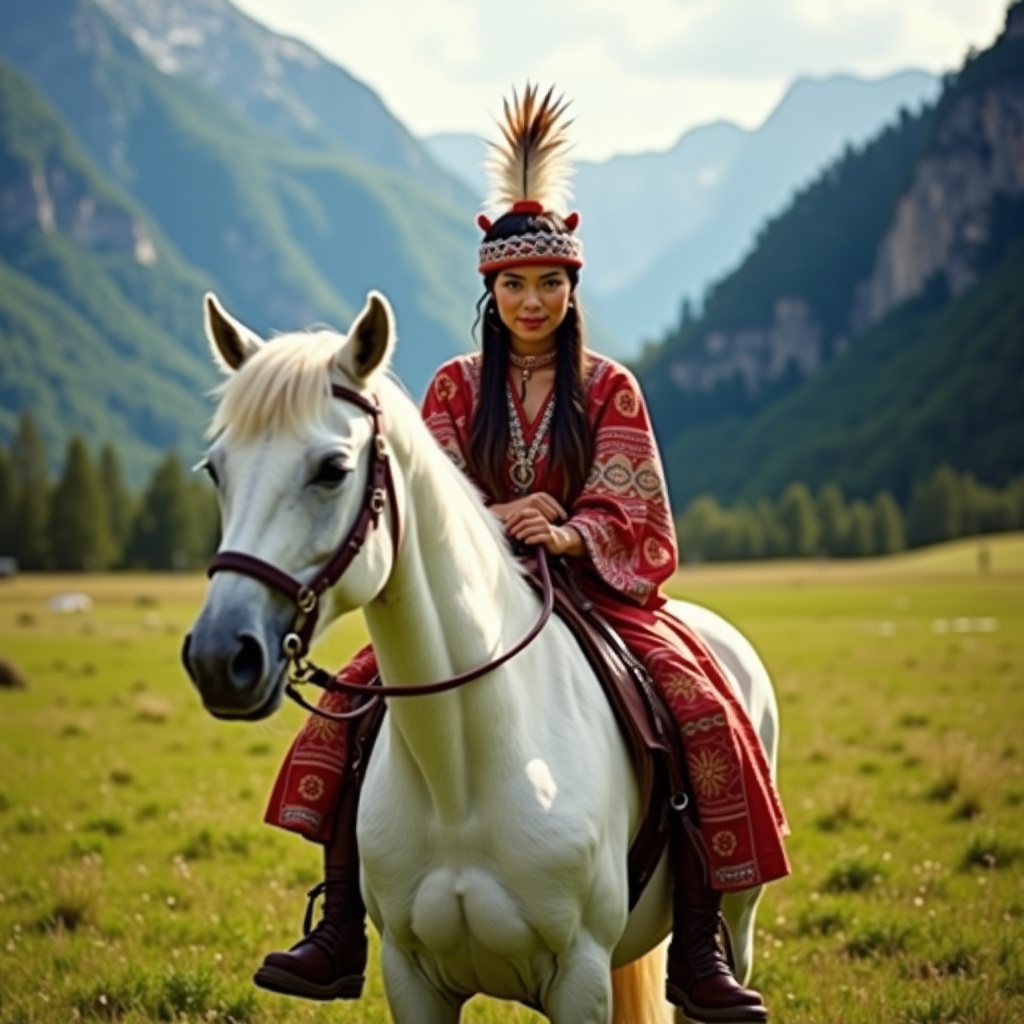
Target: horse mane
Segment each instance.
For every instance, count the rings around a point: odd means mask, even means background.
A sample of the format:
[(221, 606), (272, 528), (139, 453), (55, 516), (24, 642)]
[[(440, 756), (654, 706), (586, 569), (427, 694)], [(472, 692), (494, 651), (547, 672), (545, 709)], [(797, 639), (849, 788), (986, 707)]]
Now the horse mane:
[[(284, 333), (262, 347), (211, 393), (220, 400), (206, 434), (210, 437), (226, 434), (235, 443), (252, 442), (269, 431), (301, 435), (310, 424), (324, 421), (331, 398), (330, 370), (345, 337), (327, 328), (312, 331)], [(463, 496), (468, 506), (478, 511), (481, 524), (491, 533), (496, 547), (515, 564), (499, 522), (487, 512), (476, 489), (442, 449), (424, 423), (417, 406), (399, 381), (387, 373), (380, 373), (374, 384), (384, 412), (385, 431), (393, 445), (408, 437), (413, 443), (405, 454), (409, 463), (418, 458), (433, 477), (442, 481), (447, 496), (454, 497), (454, 490)]]
[[(379, 382), (378, 392), (384, 411), (385, 429), (390, 439), (408, 438), (416, 448), (406, 453), (410, 460), (414, 457), (422, 461), (422, 468), (434, 479), (440, 481), (449, 503), (454, 499), (453, 491), (459, 492), (468, 507), (479, 513), (476, 517), (493, 540), (496, 550), (502, 553), (519, 572), (525, 571), (519, 561), (512, 556), (502, 525), (485, 507), (480, 493), (463, 471), (459, 469), (428, 429), (415, 403), (396, 379), (387, 376)], [(448, 523), (437, 523), (438, 529), (445, 529)], [(398, 430), (390, 429), (393, 424)]]
[(206, 435), (211, 438), (224, 432), (240, 443), (253, 441), (267, 431), (299, 433), (310, 423), (322, 420), (330, 397), (329, 367), (343, 339), (343, 335), (327, 330), (283, 334), (261, 348), (211, 393), (220, 400)]

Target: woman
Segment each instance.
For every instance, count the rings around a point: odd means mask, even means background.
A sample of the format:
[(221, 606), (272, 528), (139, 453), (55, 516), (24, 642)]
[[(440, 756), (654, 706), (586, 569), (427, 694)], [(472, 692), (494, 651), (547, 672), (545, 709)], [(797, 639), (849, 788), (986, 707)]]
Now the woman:
[[(783, 843), (786, 824), (760, 744), (715, 660), (699, 638), (667, 612), (660, 588), (677, 566), (676, 542), (656, 443), (637, 382), (625, 368), (584, 348), (583, 319), (575, 297), (583, 251), (575, 232), (579, 216), (555, 213), (565, 183), (563, 103), (528, 86), (522, 98), (506, 106), (505, 140), (492, 162), (497, 219), (478, 218), (484, 231), (479, 264), (486, 290), (478, 311), (482, 340), (481, 353), (452, 360), (437, 370), (424, 398), (423, 417), (437, 440), (475, 484), (512, 539), (562, 557), (575, 583), (645, 665), (681, 728), (696, 806), (696, 828), (685, 829), (678, 814), (671, 835), (674, 931), (669, 951), (667, 998), (695, 1018), (765, 1021), (768, 1015), (760, 994), (738, 984), (718, 947), (721, 894), (783, 877), (789, 870)], [(310, 895), (324, 894), (324, 917), (292, 950), (270, 954), (255, 976), (256, 983), (276, 991), (318, 999), (356, 998), (361, 992), (367, 953), (355, 834), (357, 791), (351, 764), (352, 729), (311, 718), (293, 745), (275, 786), (266, 820), (325, 844), (325, 882)], [(341, 673), (347, 680), (366, 683), (377, 673), (374, 653), (365, 647)], [(329, 693), (323, 701), (332, 711), (348, 707), (347, 697)]]

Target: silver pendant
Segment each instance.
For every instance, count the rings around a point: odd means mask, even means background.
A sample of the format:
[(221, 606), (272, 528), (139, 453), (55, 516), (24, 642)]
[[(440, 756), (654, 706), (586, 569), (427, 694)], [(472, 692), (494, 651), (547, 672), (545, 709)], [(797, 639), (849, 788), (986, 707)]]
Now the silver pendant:
[(528, 491), (535, 479), (535, 470), (531, 462), (524, 458), (518, 458), (514, 463), (511, 469), (511, 477), (516, 488), (522, 493)]

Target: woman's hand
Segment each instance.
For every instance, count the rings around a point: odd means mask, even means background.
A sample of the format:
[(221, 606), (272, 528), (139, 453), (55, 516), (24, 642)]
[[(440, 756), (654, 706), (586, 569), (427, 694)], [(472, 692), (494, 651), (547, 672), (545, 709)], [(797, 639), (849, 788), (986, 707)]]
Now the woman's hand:
[(489, 506), (489, 511), (507, 525), (509, 517), (524, 510), (532, 510), (537, 512), (549, 523), (557, 523), (568, 518), (566, 511), (556, 499), (546, 492), (535, 492), (502, 504), (496, 503)]
[(506, 530), (510, 537), (527, 545), (543, 545), (550, 554), (577, 556), (583, 554), (585, 550), (581, 535), (572, 526), (559, 524), (548, 520), (543, 512), (535, 508), (525, 507), (510, 513), (505, 519)]

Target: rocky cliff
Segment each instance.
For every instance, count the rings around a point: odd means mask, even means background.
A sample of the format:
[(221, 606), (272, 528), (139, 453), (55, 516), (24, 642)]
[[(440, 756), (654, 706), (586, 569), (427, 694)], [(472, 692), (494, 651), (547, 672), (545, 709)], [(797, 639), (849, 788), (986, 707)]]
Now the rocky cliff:
[[(934, 136), (895, 212), (892, 223), (879, 248), (876, 265), (870, 278), (858, 286), (851, 323), (855, 332), (875, 324), (901, 304), (922, 294), (937, 275), (953, 298), (961, 294), (978, 279), (978, 257), (1001, 227), (993, 213), (997, 201), (1024, 196), (1024, 74), (1015, 80), (1005, 78), (957, 98), (936, 126)], [(1016, 42), (1024, 60), (1024, 5), (1011, 9), (1003, 46)]]
[(57, 163), (35, 168), (23, 167), (20, 173), (6, 173), (0, 187), (0, 236), (16, 235), (36, 227), (46, 233), (63, 233), (85, 250), (130, 254), (140, 265), (149, 266), (157, 262), (158, 254), (145, 225), (122, 205), (110, 203), (95, 195), (90, 183), (72, 167)]
[(711, 391), (720, 383), (740, 378), (749, 394), (756, 394), (765, 384), (778, 380), (794, 366), (802, 376), (809, 376), (819, 369), (823, 353), (823, 331), (804, 299), (783, 296), (775, 304), (773, 322), (768, 325), (729, 331), (711, 331), (704, 337), (702, 350), (672, 364), (670, 371), (673, 382), (681, 391)]
[(740, 381), (750, 397), (784, 375), (809, 377), (900, 306), (927, 293), (942, 302), (957, 298), (997, 263), (1009, 244), (1024, 231), (1024, 2), (1009, 9), (1005, 31), (992, 49), (972, 57), (957, 75), (948, 76), (944, 93), (935, 109), (904, 119), (861, 153), (848, 152), (763, 233), (759, 246), (740, 269), (713, 289), (700, 319), (683, 326), (652, 361), (678, 393), (711, 394), (720, 384)]

